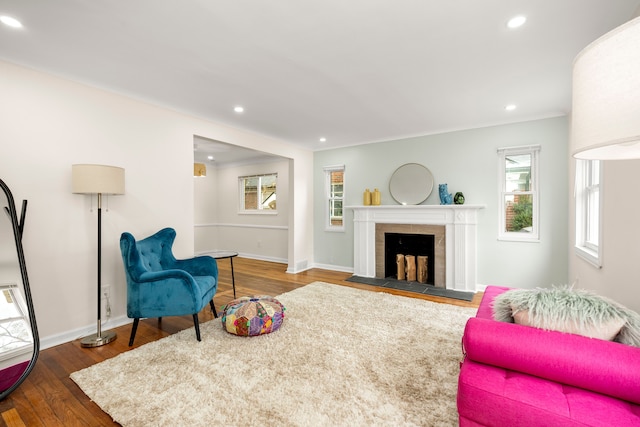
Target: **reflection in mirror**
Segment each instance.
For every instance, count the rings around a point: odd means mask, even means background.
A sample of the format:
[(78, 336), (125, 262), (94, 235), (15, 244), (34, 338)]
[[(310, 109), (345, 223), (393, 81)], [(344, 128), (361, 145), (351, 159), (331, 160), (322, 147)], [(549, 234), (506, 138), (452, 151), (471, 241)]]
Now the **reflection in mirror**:
[(0, 216), (0, 400), (4, 398), (24, 380), (33, 367), (37, 358), (39, 345), (35, 320), (21, 242), (23, 222), (26, 209), (26, 201), (23, 202), (21, 218), (18, 218), (13, 199), (10, 191), (4, 182), (0, 180), (0, 187), (4, 190), (0, 194), (0, 205), (2, 209)]
[(422, 165), (415, 163), (409, 163), (399, 167), (393, 174), (390, 180), (389, 187), (390, 193), (394, 200), (403, 205), (416, 205), (423, 202), (428, 198), (432, 191), (434, 183), (433, 177), (430, 171)]

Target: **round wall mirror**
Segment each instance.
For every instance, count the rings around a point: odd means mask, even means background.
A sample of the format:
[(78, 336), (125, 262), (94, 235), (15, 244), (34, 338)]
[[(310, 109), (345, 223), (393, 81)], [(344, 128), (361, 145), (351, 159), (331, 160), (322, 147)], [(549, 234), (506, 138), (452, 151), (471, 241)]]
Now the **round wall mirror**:
[(428, 198), (432, 191), (434, 183), (433, 177), (430, 171), (422, 165), (415, 163), (409, 163), (399, 167), (393, 174), (390, 180), (389, 187), (390, 193), (394, 200), (403, 205), (416, 205), (423, 202)]

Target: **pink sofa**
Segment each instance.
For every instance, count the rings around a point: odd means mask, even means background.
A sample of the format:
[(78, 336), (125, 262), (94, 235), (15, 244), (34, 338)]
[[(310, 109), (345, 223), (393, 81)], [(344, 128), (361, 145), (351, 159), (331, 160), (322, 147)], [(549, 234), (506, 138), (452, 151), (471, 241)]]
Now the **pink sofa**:
[(463, 337), (464, 358), (459, 375), (457, 402), (460, 426), (548, 426), (640, 426), (640, 348), (617, 343), (493, 320), (491, 304), (495, 297), (510, 288), (489, 286), (485, 292), (476, 316), (468, 320)]

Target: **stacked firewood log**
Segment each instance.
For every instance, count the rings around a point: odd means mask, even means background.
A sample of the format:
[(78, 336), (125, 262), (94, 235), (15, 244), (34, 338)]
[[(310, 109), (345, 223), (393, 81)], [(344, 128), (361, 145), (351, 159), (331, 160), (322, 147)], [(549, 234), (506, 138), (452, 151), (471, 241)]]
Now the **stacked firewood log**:
[(428, 269), (427, 265), (428, 261), (428, 256), (420, 256), (397, 254), (396, 256), (397, 272), (397, 280), (417, 281), (420, 283), (427, 283)]

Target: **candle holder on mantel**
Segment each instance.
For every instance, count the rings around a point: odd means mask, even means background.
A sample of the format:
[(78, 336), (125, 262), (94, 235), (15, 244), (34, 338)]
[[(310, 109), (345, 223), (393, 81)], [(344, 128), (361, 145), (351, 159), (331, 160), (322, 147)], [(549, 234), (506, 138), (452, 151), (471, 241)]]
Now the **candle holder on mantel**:
[(372, 192), (371, 200), (371, 204), (377, 206), (381, 204), (381, 194), (377, 187), (376, 189), (375, 187), (373, 194)]
[(363, 205), (366, 206), (370, 206), (372, 203), (372, 196), (370, 191), (367, 187), (367, 189), (365, 189), (363, 196)]

